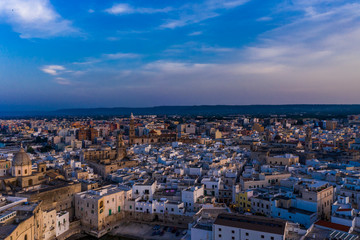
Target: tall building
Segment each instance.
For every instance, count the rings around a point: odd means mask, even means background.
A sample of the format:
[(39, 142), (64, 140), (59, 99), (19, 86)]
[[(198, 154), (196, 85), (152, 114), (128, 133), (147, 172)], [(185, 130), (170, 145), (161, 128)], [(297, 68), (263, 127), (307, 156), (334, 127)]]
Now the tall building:
[(116, 155), (116, 159), (118, 160), (122, 160), (126, 155), (126, 149), (125, 145), (123, 141), (122, 135), (120, 132), (117, 136), (117, 142), (116, 151), (117, 151)]
[(312, 149), (312, 131), (310, 127), (307, 127), (306, 131), (305, 142), (305, 150), (307, 151), (311, 151)]
[(134, 144), (135, 133), (134, 118), (133, 114), (131, 113), (129, 131), (129, 138), (130, 144)]
[(87, 128), (81, 127), (77, 132), (77, 139), (81, 141), (86, 140), (88, 140), (94, 142), (95, 138), (98, 137), (98, 130), (94, 128), (90, 127), (91, 128)]

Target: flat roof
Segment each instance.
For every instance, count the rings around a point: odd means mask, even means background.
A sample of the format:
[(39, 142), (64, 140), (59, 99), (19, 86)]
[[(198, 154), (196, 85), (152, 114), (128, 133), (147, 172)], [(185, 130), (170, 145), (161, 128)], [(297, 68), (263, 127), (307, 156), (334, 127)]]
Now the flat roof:
[(234, 214), (223, 213), (218, 215), (217, 219), (215, 220), (214, 224), (232, 227), (247, 229), (256, 231), (265, 232), (281, 235), (284, 235), (285, 232), (286, 220), (268, 218), (264, 217), (244, 215)]

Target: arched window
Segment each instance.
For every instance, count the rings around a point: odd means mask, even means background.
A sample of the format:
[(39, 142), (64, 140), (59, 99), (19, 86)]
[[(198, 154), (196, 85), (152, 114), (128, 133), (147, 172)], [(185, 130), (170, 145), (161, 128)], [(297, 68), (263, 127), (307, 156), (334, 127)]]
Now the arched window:
[(27, 174), (27, 169), (25, 169), (25, 174)]
[(26, 233), (24, 239), (24, 240), (28, 240), (27, 235)]

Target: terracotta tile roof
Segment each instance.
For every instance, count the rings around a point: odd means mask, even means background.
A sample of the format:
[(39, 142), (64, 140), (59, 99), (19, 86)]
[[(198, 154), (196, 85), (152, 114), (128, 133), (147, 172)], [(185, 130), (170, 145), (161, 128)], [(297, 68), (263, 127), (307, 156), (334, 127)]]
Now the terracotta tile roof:
[(316, 225), (332, 229), (341, 231), (345, 232), (349, 232), (350, 228), (350, 227), (343, 225), (334, 223), (321, 220), (320, 220), (315, 223), (315, 225)]
[(353, 210), (349, 208), (347, 209), (339, 209), (335, 210), (338, 212), (345, 211), (349, 211)]

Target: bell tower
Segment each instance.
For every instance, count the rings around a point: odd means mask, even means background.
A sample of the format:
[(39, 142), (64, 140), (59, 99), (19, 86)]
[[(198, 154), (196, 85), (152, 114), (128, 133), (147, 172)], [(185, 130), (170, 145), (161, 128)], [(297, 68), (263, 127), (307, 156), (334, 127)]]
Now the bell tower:
[(117, 154), (116, 159), (119, 160), (123, 159), (126, 155), (126, 149), (123, 141), (122, 134), (120, 133), (118, 133), (117, 138), (117, 144), (116, 148)]
[(131, 113), (130, 122), (129, 134), (129, 138), (130, 144), (134, 144), (135, 133), (134, 118), (133, 113)]

